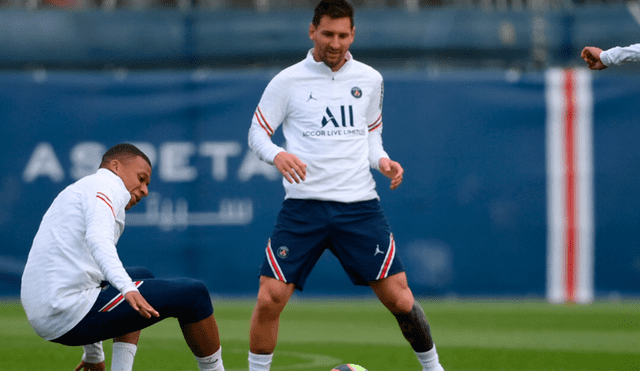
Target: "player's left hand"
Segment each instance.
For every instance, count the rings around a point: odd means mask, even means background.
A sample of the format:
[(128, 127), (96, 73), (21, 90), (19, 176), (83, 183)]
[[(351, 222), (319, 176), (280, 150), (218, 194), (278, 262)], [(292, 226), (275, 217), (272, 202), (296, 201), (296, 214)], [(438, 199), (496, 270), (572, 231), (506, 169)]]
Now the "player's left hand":
[(602, 49), (595, 47), (586, 47), (582, 49), (581, 55), (582, 59), (587, 63), (589, 68), (593, 70), (601, 70), (607, 68), (607, 66), (603, 64), (600, 58), (600, 54), (602, 53)]
[(104, 361), (99, 363), (88, 363), (83, 361), (73, 370), (76, 371), (105, 371), (105, 363)]
[(387, 158), (381, 158), (379, 161), (380, 172), (391, 180), (390, 188), (393, 190), (395, 189), (402, 183), (404, 170), (400, 164)]

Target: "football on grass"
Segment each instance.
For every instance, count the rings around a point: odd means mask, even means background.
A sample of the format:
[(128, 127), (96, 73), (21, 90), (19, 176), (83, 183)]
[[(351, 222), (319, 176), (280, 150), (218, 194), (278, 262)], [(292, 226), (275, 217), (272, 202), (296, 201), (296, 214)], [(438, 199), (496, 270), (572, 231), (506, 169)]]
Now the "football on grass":
[(331, 371), (367, 371), (364, 367), (354, 364), (345, 364), (334, 367)]

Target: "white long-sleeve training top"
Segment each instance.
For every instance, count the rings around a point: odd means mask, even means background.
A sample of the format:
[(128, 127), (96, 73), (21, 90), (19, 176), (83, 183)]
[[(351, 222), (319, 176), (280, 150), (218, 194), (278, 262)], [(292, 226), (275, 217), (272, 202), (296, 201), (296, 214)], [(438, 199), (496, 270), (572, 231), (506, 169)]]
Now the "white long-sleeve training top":
[(383, 79), (379, 72), (369, 66), (355, 60), (347, 53), (348, 61), (335, 73), (323, 62), (315, 62), (311, 49), (304, 60), (283, 70), (272, 79), (266, 88), (255, 112), (249, 132), (249, 146), (262, 160), (272, 164), (276, 155), (286, 149), (273, 143), (271, 137), (279, 126), (283, 126), (287, 152), (295, 155), (307, 165), (306, 181), (292, 184), (282, 178), (286, 194), (285, 198), (326, 200), (344, 202), (363, 201), (378, 198), (370, 168), (378, 169), (380, 159), (388, 156), (383, 148), (381, 135), (382, 127)]
[(604, 65), (609, 66), (613, 64), (619, 64), (629, 62), (636, 62), (640, 61), (640, 44), (634, 44), (627, 47), (615, 47), (602, 52), (600, 56), (601, 61)]
[(100, 168), (95, 174), (87, 176), (70, 185), (57, 196), (43, 218), (32, 245), (22, 278), (21, 301), (30, 323), (38, 335), (47, 340), (53, 340), (65, 334), (80, 322), (93, 306), (100, 291), (101, 282), (107, 280), (123, 294), (137, 289), (123, 267), (116, 250), (116, 244), (124, 229), (125, 208), (131, 197), (122, 180), (110, 170)]

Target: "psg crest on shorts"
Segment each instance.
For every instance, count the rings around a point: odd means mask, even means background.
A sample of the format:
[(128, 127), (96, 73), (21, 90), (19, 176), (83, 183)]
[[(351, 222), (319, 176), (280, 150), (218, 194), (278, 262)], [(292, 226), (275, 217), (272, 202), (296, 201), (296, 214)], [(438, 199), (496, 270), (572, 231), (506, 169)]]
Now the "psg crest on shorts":
[(361, 98), (362, 94), (362, 90), (358, 87), (353, 87), (351, 91), (352, 96), (356, 98)]
[(284, 246), (280, 246), (277, 252), (277, 253), (280, 258), (284, 259), (288, 257), (289, 255), (289, 251), (288, 247)]

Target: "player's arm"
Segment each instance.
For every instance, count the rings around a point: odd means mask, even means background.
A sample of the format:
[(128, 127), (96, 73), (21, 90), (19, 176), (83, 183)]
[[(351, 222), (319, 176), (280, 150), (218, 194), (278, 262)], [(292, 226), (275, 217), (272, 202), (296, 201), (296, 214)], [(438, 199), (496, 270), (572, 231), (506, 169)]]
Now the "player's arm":
[(123, 294), (128, 303), (145, 318), (158, 317), (159, 313), (149, 305), (139, 292), (124, 268), (117, 252), (114, 231), (116, 227), (116, 210), (123, 210), (128, 200), (128, 195), (120, 197), (108, 187), (104, 186), (99, 191), (89, 192), (85, 195), (85, 222), (87, 227), (85, 239), (91, 254), (106, 279)]
[(402, 183), (404, 170), (398, 162), (391, 160), (383, 148), (381, 135), (382, 127), (369, 132), (369, 159), (372, 167), (377, 169), (384, 175), (391, 180), (390, 189), (395, 189)]
[(262, 96), (259, 104), (254, 113), (249, 131), (248, 142), (249, 146), (256, 155), (262, 160), (275, 166), (278, 170), (290, 183), (303, 181), (306, 177), (306, 165), (295, 155), (287, 153), (285, 149), (273, 143), (271, 137), (286, 118), (287, 107), (288, 103), (287, 84), (279, 74), (269, 84), (266, 88)]
[(271, 125), (268, 124), (261, 111), (260, 106), (256, 110), (251, 127), (249, 131), (249, 146), (260, 159), (275, 166), (280, 173), (286, 178), (289, 183), (298, 183), (306, 179), (306, 165), (296, 156), (285, 151), (285, 149), (274, 144), (270, 138), (273, 133)]
[(607, 68), (607, 66), (631, 62), (640, 62), (640, 44), (634, 44), (626, 47), (616, 47), (603, 51), (602, 49), (595, 47), (585, 47), (581, 53), (581, 57), (588, 63), (588, 67), (593, 70), (601, 70)]
[(371, 168), (380, 170), (380, 158), (390, 158), (384, 150), (382, 142), (382, 135), (383, 123), (382, 116), (383, 98), (384, 84), (381, 75), (376, 73), (376, 81), (372, 82), (371, 93), (371, 97), (365, 115), (368, 133), (367, 139), (368, 141), (368, 156)]
[(635, 44), (625, 47), (615, 47), (602, 52), (600, 56), (601, 61), (606, 65), (627, 63), (630, 62), (640, 62), (640, 44)]
[(390, 189), (396, 189), (402, 182), (404, 170), (401, 165), (397, 162), (390, 159), (388, 154), (384, 150), (382, 142), (382, 133), (383, 125), (382, 116), (383, 96), (384, 86), (381, 75), (378, 80), (372, 91), (372, 98), (367, 111), (368, 137), (368, 147), (369, 151), (368, 156), (371, 167), (378, 170), (384, 175), (391, 180)]

